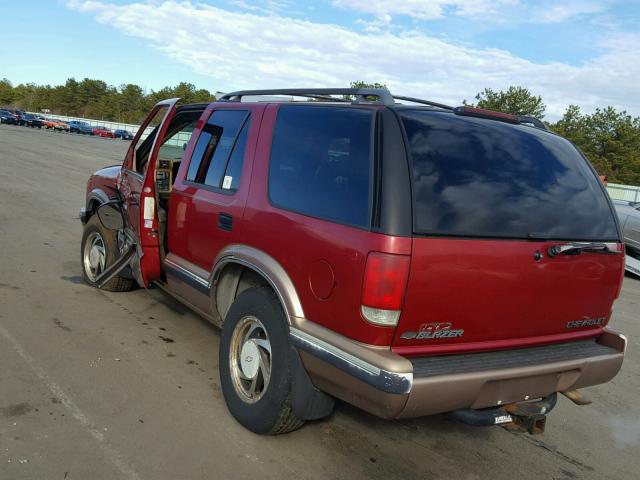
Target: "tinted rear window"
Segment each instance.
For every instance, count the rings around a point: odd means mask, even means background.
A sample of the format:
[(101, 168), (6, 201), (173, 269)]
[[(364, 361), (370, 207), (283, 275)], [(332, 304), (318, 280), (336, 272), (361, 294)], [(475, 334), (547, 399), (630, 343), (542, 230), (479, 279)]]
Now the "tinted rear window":
[(568, 141), (558, 136), (526, 126), (515, 126), (496, 121), (457, 116), (447, 113), (405, 110), (399, 112), (408, 137), (414, 184), (414, 230), (418, 233), (442, 235), (517, 238), (542, 238), (576, 240), (617, 240), (618, 234), (612, 212), (598, 180), (576, 148)]

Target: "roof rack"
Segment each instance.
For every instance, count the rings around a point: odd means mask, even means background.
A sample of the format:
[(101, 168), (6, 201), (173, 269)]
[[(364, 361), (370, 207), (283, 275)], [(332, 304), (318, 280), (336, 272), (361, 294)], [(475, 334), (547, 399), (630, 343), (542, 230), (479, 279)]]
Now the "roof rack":
[(240, 102), (243, 96), (268, 96), (283, 95), (310, 98), (331, 101), (352, 103), (348, 99), (332, 97), (329, 95), (342, 95), (355, 97), (354, 103), (376, 103), (386, 105), (396, 105), (395, 100), (403, 100), (453, 111), (454, 107), (431, 101), (412, 97), (392, 95), (387, 89), (381, 88), (313, 88), (311, 89), (278, 89), (256, 90), (245, 90), (228, 93), (220, 97), (218, 101)]
[(402, 100), (425, 105), (436, 107), (443, 109), (450, 110), (454, 110), (454, 107), (447, 105), (427, 100), (419, 99), (414, 97), (400, 96), (393, 95), (394, 99)]
[[(355, 97), (354, 103), (378, 103), (386, 105), (393, 105), (394, 101), (392, 96), (389, 91), (385, 89), (363, 88), (314, 88), (310, 89), (279, 89), (257, 90), (247, 90), (232, 92), (224, 95), (217, 101), (240, 102), (243, 96), (270, 96), (281, 95), (294, 96), (325, 100), (351, 103), (351, 101), (345, 99), (330, 97), (330, 95), (347, 95)], [(376, 100), (370, 98), (375, 96)]]
[[(380, 104), (389, 106), (396, 105), (396, 99), (452, 111), (456, 114), (478, 116), (499, 119), (513, 123), (529, 124), (542, 129), (548, 130), (547, 126), (540, 120), (531, 116), (513, 115), (474, 108), (466, 106), (454, 107), (440, 103), (413, 97), (394, 95), (385, 88), (320, 88), (300, 89), (277, 89), (255, 90), (245, 90), (228, 93), (219, 98), (219, 102), (241, 102), (244, 96), (275, 96), (280, 95), (301, 97), (336, 102), (355, 103)], [(346, 98), (332, 97), (330, 95), (339, 95), (355, 97), (353, 101)]]

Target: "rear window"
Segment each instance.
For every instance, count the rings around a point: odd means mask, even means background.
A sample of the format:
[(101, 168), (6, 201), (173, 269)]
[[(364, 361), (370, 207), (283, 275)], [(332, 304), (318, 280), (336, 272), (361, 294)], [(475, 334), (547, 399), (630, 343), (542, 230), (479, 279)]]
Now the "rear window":
[(414, 229), (416, 233), (440, 235), (518, 238), (541, 238), (571, 240), (618, 240), (618, 235), (613, 215), (601, 186), (585, 160), (571, 143), (561, 137), (525, 126), (515, 126), (496, 121), (457, 116), (447, 113), (403, 109), (400, 114), (408, 138), (414, 185)]
[(359, 227), (369, 227), (370, 177), (372, 158), (371, 143), (373, 113), (371, 109), (315, 106), (285, 106), (279, 108), (272, 144), (269, 173), (269, 195), (272, 203), (282, 208), (315, 217)]

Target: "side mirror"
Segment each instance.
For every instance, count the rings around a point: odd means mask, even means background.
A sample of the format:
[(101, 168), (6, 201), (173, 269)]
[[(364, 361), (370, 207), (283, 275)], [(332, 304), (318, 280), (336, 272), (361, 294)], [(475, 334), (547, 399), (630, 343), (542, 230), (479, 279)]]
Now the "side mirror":
[(120, 230), (124, 228), (124, 217), (117, 203), (108, 202), (110, 203), (105, 203), (99, 206), (97, 210), (97, 214), (100, 221), (105, 228), (112, 230)]

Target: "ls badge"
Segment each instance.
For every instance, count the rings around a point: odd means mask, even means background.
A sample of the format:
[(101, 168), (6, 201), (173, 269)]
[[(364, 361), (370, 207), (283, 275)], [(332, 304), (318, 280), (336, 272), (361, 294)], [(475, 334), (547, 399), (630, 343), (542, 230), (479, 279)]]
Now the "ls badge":
[(463, 337), (464, 329), (452, 329), (452, 323), (448, 322), (443, 322), (441, 323), (427, 323), (420, 325), (420, 330), (416, 332), (409, 331), (402, 333), (400, 338), (405, 339), (430, 339), (453, 338)]

